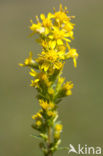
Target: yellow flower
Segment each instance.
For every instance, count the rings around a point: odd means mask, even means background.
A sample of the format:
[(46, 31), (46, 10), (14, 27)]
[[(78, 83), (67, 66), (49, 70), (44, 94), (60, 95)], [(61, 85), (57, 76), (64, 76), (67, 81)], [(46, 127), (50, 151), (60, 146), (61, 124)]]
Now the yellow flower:
[(68, 41), (66, 42), (71, 42), (70, 39), (67, 38), (71, 36), (71, 34), (70, 33), (65, 31), (66, 30), (61, 29), (61, 31), (57, 26), (53, 26), (53, 29), (52, 34), (49, 35), (49, 38), (53, 40), (56, 40), (57, 41), (57, 45), (63, 45), (64, 44), (63, 40)]
[(70, 80), (70, 82), (66, 82), (63, 87), (65, 90), (69, 90), (73, 88), (73, 84)]
[(60, 137), (60, 133), (62, 132), (63, 126), (60, 124), (56, 124), (55, 127), (54, 137), (55, 139), (59, 139)]
[(60, 77), (59, 76), (58, 81), (56, 88), (56, 91), (60, 90), (61, 87), (65, 79), (66, 78)]
[(71, 95), (72, 93), (71, 89), (73, 88), (73, 83), (71, 82), (67, 82), (63, 85), (62, 90), (65, 94), (67, 96)]
[(39, 100), (40, 106), (45, 110), (47, 110), (49, 106), (47, 102), (48, 101)]
[(63, 12), (59, 11), (60, 12), (56, 12), (54, 15), (54, 19), (55, 17), (56, 22), (61, 24), (64, 23), (65, 20), (66, 22), (69, 21), (69, 17)]
[(57, 52), (59, 60), (64, 60), (66, 58), (64, 56), (65, 52), (63, 51), (59, 51)]
[(37, 119), (41, 119), (42, 117), (42, 116), (39, 111), (38, 113), (32, 116), (32, 119), (37, 120)]
[(37, 126), (41, 126), (42, 122), (39, 120), (37, 120), (36, 123)]
[(48, 45), (49, 43), (49, 48), (52, 49), (54, 49), (56, 46), (56, 41), (49, 41)]
[(65, 52), (59, 52), (61, 51), (57, 52), (54, 50), (48, 50), (50, 51), (46, 52), (43, 51), (40, 56), (36, 59), (36, 63), (37, 61), (40, 66), (39, 67), (42, 71), (42, 68), (45, 72), (47, 71), (52, 67), (50, 66), (54, 67), (52, 69), (53, 72), (54, 69), (58, 69), (58, 70), (62, 68), (63, 67), (63, 63), (59, 61), (62, 60), (65, 58), (63, 53)]
[(55, 117), (56, 116), (56, 112), (54, 111), (48, 110), (47, 113), (48, 116), (51, 117)]
[(54, 90), (51, 88), (49, 88), (48, 91), (49, 94), (53, 95), (54, 94)]
[(55, 48), (56, 46), (56, 41), (51, 41), (51, 40), (47, 42), (46, 40), (42, 40), (41, 38), (40, 42), (43, 48), (47, 50), (50, 50)]
[(61, 132), (63, 127), (61, 124), (56, 124), (55, 129), (57, 132)]
[(31, 80), (31, 86), (37, 88), (39, 88), (39, 83), (38, 85), (39, 79), (34, 79), (36, 80)]
[(61, 77), (59, 77), (58, 82), (58, 84), (62, 84), (64, 82), (65, 78)]
[(32, 23), (32, 27), (31, 25), (30, 28), (32, 31), (36, 31), (41, 29), (41, 23), (35, 24)]
[(26, 59), (25, 60), (24, 65), (29, 66), (27, 65), (31, 65), (35, 62), (32, 58), (32, 52), (30, 52), (29, 55), (30, 56)]
[(32, 27), (31, 25), (30, 28), (35, 34), (35, 32), (40, 33), (40, 34), (45, 32), (45, 29), (39, 21), (38, 22), (37, 24), (34, 24), (32, 20), (30, 22), (32, 23)]
[(42, 21), (42, 25), (45, 27), (51, 27), (52, 25), (51, 17), (52, 19), (53, 15), (50, 13), (48, 13), (47, 19), (44, 14), (41, 14), (40, 16)]
[(65, 22), (65, 21), (68, 22), (70, 20), (66, 13), (68, 13), (66, 11), (66, 7), (63, 11), (62, 5), (60, 5), (60, 11), (56, 12), (55, 11), (54, 18), (58, 24), (61, 24)]
[(48, 41), (42, 40), (41, 41), (41, 45), (42, 45), (44, 49), (50, 50), (54, 50), (56, 46), (56, 41), (54, 40), (55, 41), (51, 41), (51, 40), (47, 42)]
[(63, 25), (63, 29), (68, 30), (66, 31), (71, 32), (74, 28), (75, 24), (70, 23), (72, 22), (67, 22), (67, 23)]
[(44, 72), (40, 72), (38, 75), (39, 82), (40, 81), (43, 85), (43, 83), (48, 87), (50, 87), (51, 83), (48, 78), (47, 74)]
[(57, 63), (56, 61), (54, 65), (55, 69), (59, 70), (63, 69), (64, 63), (58, 61)]
[(19, 65), (23, 67), (26, 66), (34, 67), (34, 68), (38, 69), (38, 65), (34, 59), (32, 57), (32, 52), (30, 52), (29, 55), (29, 57), (25, 59), (24, 63), (22, 64), (20, 63)]
[(58, 59), (58, 55), (56, 51), (54, 50), (50, 50), (47, 52), (43, 52), (42, 51), (41, 56), (45, 58), (42, 58), (48, 61), (54, 62)]
[(61, 45), (57, 47), (58, 51), (62, 51), (64, 54), (66, 50), (66, 46), (65, 45)]
[(47, 111), (47, 115), (49, 116), (53, 116), (53, 112), (51, 111)]
[(47, 111), (50, 110), (54, 108), (54, 103), (51, 102), (49, 103), (46, 101), (40, 99), (39, 101), (40, 105), (43, 109)]
[(72, 95), (72, 91), (71, 90), (67, 90), (65, 94), (66, 94), (66, 96)]
[(34, 69), (31, 69), (31, 72), (29, 72), (30, 75), (34, 77), (38, 74), (37, 73)]
[(70, 49), (68, 53), (67, 52), (66, 57), (67, 59), (72, 58), (74, 63), (74, 67), (77, 67), (77, 62), (78, 54), (76, 50), (77, 49)]
[(41, 66), (40, 65), (40, 69), (46, 71), (44, 72), (48, 71), (49, 67), (49, 63), (47, 62), (43, 62)]

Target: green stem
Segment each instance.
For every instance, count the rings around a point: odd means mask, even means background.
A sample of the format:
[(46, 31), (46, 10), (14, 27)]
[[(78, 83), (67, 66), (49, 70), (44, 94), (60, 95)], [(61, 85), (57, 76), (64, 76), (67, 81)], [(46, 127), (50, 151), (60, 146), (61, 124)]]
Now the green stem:
[(49, 125), (48, 132), (48, 152), (47, 156), (53, 156), (53, 154), (50, 149), (51, 147), (51, 135), (52, 131), (51, 133), (51, 127)]

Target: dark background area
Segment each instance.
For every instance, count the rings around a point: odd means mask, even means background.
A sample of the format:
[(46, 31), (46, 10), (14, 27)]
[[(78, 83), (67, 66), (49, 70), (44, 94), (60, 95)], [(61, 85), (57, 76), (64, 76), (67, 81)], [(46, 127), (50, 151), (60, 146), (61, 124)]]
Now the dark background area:
[[(40, 53), (40, 48), (38, 44), (34, 41), (34, 37), (29, 37), (30, 32), (29, 28), (30, 24), (30, 19), (33, 19), (35, 22), (35, 16), (41, 13), (47, 14), (54, 7), (58, 10), (60, 3), (67, 6), (69, 11), (70, 11), (70, 15), (75, 15), (76, 19), (72, 21), (76, 23), (75, 30), (75, 39), (72, 43), (72, 46), (77, 49), (79, 54), (78, 65), (76, 69), (73, 66), (72, 60), (66, 63), (63, 75), (66, 77), (66, 80), (72, 80), (74, 84), (73, 94), (62, 101), (59, 108), (60, 119), (64, 125), (64, 129), (62, 135), (62, 142), (61, 146), (69, 146), (69, 144), (73, 144), (76, 148), (78, 144), (84, 145), (86, 144), (89, 146), (99, 146), (103, 147), (103, 1), (101, 0), (20, 0), (0, 0), (0, 156), (43, 156), (38, 147), (38, 141), (30, 136), (32, 134), (36, 134), (36, 132), (31, 128), (32, 120), (31, 116), (38, 111), (38, 102), (35, 98), (36, 92), (34, 89), (29, 87), (30, 81), (30, 77), (26, 68), (20, 68), (17, 63), (23, 62), (28, 55), (31, 50), (34, 56), (38, 53)], [(68, 155), (67, 151), (60, 151), (55, 154), (55, 156), (66, 156)]]

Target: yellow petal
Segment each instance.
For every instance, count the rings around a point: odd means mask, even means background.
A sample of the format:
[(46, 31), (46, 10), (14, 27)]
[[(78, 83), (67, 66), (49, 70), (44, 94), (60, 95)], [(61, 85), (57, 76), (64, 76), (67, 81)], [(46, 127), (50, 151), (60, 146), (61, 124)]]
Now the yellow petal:
[(58, 45), (63, 45), (63, 41), (60, 39), (58, 39), (57, 42)]
[(19, 66), (24, 67), (24, 64), (19, 63)]
[(77, 66), (77, 62), (75, 58), (73, 58), (74, 65), (75, 69)]
[(48, 13), (48, 14), (47, 18), (50, 19), (54, 17), (55, 16), (51, 13)]
[(54, 42), (51, 42), (51, 48), (54, 49), (56, 45), (56, 41), (52, 41)]
[(45, 19), (45, 15), (43, 14), (40, 15), (41, 20), (44, 20)]

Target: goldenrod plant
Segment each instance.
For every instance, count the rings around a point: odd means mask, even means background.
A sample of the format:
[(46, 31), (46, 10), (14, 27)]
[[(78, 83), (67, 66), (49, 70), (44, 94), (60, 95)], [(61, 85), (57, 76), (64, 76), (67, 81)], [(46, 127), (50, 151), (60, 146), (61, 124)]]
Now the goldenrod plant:
[(76, 49), (71, 48), (70, 44), (72, 39), (74, 39), (74, 32), (73, 34), (74, 24), (70, 21), (75, 17), (73, 16), (68, 16), (68, 12), (66, 7), (63, 8), (61, 4), (59, 9), (60, 10), (56, 12), (54, 8), (54, 13), (50, 13), (46, 16), (43, 14), (41, 14), (39, 19), (36, 15), (36, 19), (37, 23), (35, 23), (31, 20), (30, 19), (31, 24), (30, 28), (32, 32), (32, 35), (38, 34), (38, 39), (36, 40), (40, 45), (42, 47), (42, 51), (41, 53), (37, 55), (37, 59), (32, 57), (32, 53), (31, 51), (29, 57), (25, 60), (23, 64), (20, 64), (20, 66), (28, 67), (30, 68), (30, 72), (28, 73), (32, 76), (31, 85), (32, 87), (36, 88), (38, 101), (39, 101), (40, 109), (36, 114), (32, 116), (33, 122), (33, 123), (32, 127), (39, 132), (38, 136), (32, 135), (36, 138), (41, 139), (40, 146), (40, 147), (44, 154), (44, 156), (53, 156), (54, 152), (60, 149), (66, 149), (58, 146), (61, 142), (61, 133), (63, 129), (63, 126), (59, 120), (58, 122), (58, 110), (59, 104), (62, 99), (67, 96), (70, 96), (72, 93), (73, 83), (70, 81), (65, 82), (65, 78), (62, 75), (63, 70), (66, 60), (73, 59), (74, 67), (78, 66), (77, 65), (77, 61), (78, 55)]

